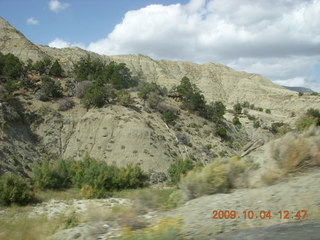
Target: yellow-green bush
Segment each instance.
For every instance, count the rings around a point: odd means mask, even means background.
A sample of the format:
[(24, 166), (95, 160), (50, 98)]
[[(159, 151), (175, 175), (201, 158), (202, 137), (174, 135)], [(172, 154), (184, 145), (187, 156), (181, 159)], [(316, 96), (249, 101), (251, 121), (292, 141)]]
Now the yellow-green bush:
[(181, 176), (185, 174), (189, 171), (194, 168), (194, 163), (189, 159), (185, 159), (185, 160), (178, 158), (175, 159), (175, 160), (170, 166), (168, 170), (168, 173), (170, 177), (171, 183), (176, 184), (180, 181)]
[(228, 174), (228, 170), (226, 164), (222, 164), (217, 161), (211, 163), (200, 169), (196, 169), (192, 171), (188, 172), (186, 176), (182, 177), (179, 186), (183, 192), (186, 199), (191, 199), (199, 197), (203, 195), (217, 193), (221, 192), (225, 192), (229, 189)]
[(202, 168), (197, 168), (187, 173), (187, 175), (182, 177), (179, 186), (183, 193), (185, 199), (187, 200), (199, 197), (203, 195), (227, 192), (230, 188), (232, 188), (237, 177), (246, 170), (249, 166), (247, 163), (241, 162), (239, 157), (233, 157), (230, 159), (217, 159)]

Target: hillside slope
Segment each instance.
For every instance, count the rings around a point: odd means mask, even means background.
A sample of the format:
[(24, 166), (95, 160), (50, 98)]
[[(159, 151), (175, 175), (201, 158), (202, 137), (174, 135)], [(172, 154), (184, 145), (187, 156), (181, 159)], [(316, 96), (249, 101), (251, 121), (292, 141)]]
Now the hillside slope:
[(142, 55), (131, 55), (109, 56), (100, 55), (74, 47), (61, 49), (51, 48), (47, 46), (37, 45), (33, 44), (7, 22), (0, 18), (0, 51), (4, 53), (12, 52), (24, 61), (30, 58), (35, 61), (46, 56), (59, 60), (67, 70), (71, 70), (74, 62), (87, 55), (103, 59), (108, 62), (113, 61), (126, 63), (130, 70), (135, 74), (150, 82), (155, 82), (170, 89), (172, 86), (177, 85), (183, 76), (188, 76), (199, 88), (204, 94), (208, 101), (221, 100), (227, 104), (233, 104), (239, 102), (248, 101), (256, 105), (276, 111), (277, 114), (288, 116), (293, 111), (299, 112), (307, 107), (313, 107), (320, 103), (320, 98), (317, 99), (305, 97), (299, 98), (296, 93), (273, 83), (269, 80), (260, 75), (242, 72), (238, 72), (226, 66), (216, 63), (211, 63), (199, 64), (188, 62), (167, 61), (163, 60), (158, 61)]

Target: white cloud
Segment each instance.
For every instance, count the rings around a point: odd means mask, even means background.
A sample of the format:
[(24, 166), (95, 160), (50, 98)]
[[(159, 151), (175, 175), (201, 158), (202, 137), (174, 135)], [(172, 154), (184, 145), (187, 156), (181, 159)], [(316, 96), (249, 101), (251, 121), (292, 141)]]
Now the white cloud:
[(82, 43), (71, 43), (60, 38), (56, 38), (48, 44), (48, 46), (56, 48), (65, 48), (74, 46), (77, 47), (85, 49), (85, 45)]
[(304, 86), (305, 84), (305, 79), (300, 77), (295, 78), (283, 80), (279, 80), (273, 81), (276, 83), (283, 86), (290, 86), (288, 87), (297, 86)]
[(239, 70), (260, 73), (274, 80), (290, 81), (296, 84), (301, 84), (296, 79), (305, 79), (304, 85), (320, 57), (320, 0), (286, 0), (282, 1), (274, 0), (265, 1), (257, 0), (192, 0), (186, 5), (177, 4), (166, 5), (150, 5), (144, 8), (126, 13), (121, 23), (115, 26), (114, 30), (105, 38), (89, 44), (88, 49), (97, 53), (110, 55), (119, 54), (141, 53), (157, 59), (189, 60), (201, 63), (211, 61), (224, 63)]
[(39, 23), (39, 21), (33, 17), (31, 17), (27, 19), (27, 24), (30, 25), (38, 25)]
[(64, 10), (70, 6), (70, 4), (69, 3), (65, 3), (61, 2), (58, 0), (50, 0), (49, 2), (49, 6), (50, 10), (57, 13), (62, 11), (63, 10)]

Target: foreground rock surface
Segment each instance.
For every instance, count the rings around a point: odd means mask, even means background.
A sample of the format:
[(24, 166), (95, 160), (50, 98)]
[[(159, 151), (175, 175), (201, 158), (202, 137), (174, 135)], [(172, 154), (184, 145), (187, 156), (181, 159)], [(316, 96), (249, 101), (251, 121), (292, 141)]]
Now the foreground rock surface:
[[(190, 236), (194, 237), (198, 236), (207, 237), (235, 230), (256, 227), (268, 226), (276, 224), (280, 224), (288, 222), (297, 221), (290, 213), (290, 219), (280, 219), (278, 212), (286, 210), (293, 212), (300, 210), (307, 210), (308, 214), (307, 219), (319, 219), (320, 203), (320, 169), (316, 169), (311, 172), (306, 173), (299, 176), (293, 176), (282, 182), (272, 186), (264, 187), (253, 189), (240, 189), (228, 194), (218, 194), (202, 197), (189, 201), (183, 206), (164, 214), (164, 216), (184, 217), (184, 232), (185, 236)], [(214, 210), (235, 210), (240, 218), (234, 219), (212, 219)], [(259, 216), (259, 211), (271, 211), (272, 215), (272, 219), (262, 219), (258, 218), (250, 219), (244, 219), (242, 212), (251, 210), (255, 212), (255, 216)]]

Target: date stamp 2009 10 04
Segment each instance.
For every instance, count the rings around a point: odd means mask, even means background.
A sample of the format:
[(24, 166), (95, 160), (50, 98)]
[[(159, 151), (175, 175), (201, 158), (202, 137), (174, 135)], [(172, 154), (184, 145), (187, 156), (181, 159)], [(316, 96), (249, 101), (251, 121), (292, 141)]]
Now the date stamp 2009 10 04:
[(234, 210), (215, 210), (211, 213), (213, 213), (212, 219), (271, 219), (275, 217), (279, 218), (280, 219), (291, 219), (302, 220), (306, 218), (308, 214), (307, 215), (307, 210), (299, 210), (295, 211), (281, 210), (277, 212), (273, 212), (270, 210), (263, 210), (259, 211), (247, 210), (240, 212), (238, 212)]

